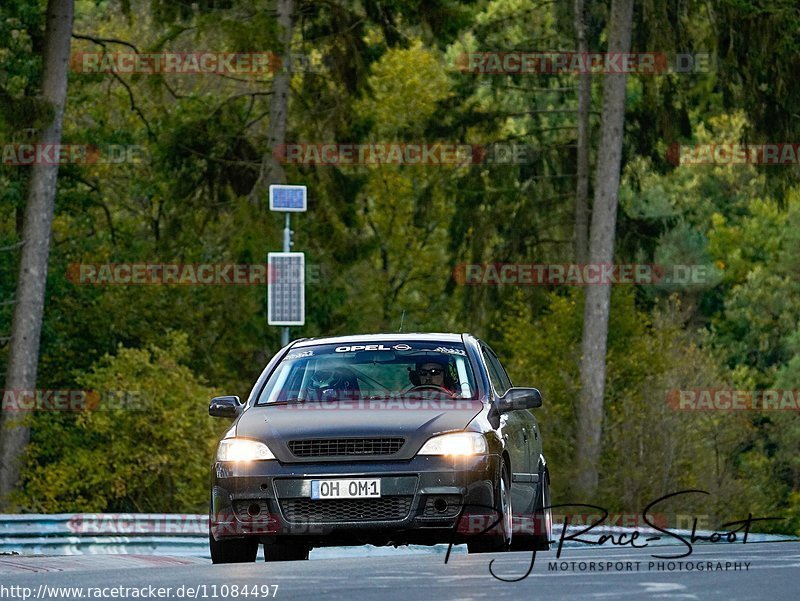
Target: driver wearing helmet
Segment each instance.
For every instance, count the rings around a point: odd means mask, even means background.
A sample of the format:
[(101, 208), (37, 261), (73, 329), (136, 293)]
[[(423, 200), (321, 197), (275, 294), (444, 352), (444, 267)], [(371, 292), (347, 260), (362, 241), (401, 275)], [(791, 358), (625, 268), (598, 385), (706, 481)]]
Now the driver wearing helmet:
[(447, 390), (449, 392), (454, 393), (457, 387), (447, 368), (447, 366), (435, 360), (426, 360), (417, 363), (414, 370), (410, 370), (409, 374), (409, 378), (414, 387), (425, 386), (433, 386)]

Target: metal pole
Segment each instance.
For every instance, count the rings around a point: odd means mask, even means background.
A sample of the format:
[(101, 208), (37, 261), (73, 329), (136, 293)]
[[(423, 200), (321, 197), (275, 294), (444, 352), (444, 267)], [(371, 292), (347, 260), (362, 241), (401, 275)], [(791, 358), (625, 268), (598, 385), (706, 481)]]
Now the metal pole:
[[(291, 240), (290, 217), (290, 213), (286, 212), (285, 215), (285, 226), (283, 232), (283, 252), (290, 252)], [(284, 326), (282, 330), (282, 348), (289, 344), (289, 326)]]

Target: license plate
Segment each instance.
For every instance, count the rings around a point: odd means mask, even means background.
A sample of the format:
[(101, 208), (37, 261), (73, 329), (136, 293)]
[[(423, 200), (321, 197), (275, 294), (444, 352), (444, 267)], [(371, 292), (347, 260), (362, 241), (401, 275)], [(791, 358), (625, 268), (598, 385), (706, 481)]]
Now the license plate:
[(330, 499), (355, 498), (379, 498), (381, 494), (380, 479), (334, 479), (330, 480), (311, 480), (311, 500)]

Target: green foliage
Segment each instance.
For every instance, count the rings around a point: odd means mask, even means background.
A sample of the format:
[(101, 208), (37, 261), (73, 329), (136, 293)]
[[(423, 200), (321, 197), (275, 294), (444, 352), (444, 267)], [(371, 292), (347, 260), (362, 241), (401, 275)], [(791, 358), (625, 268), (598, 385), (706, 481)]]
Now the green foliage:
[(89, 391), (87, 409), (74, 415), (42, 414), (35, 418), (24, 485), (16, 501), (21, 510), (41, 512), (77, 511), (202, 512), (208, 504), (207, 480), (219, 426), (207, 417), (206, 407), (215, 390), (204, 385), (184, 364), (189, 348), (187, 334), (170, 333), (163, 337), (163, 346), (140, 349), (119, 348), (115, 356), (105, 356), (77, 381), (82, 390)]
[(392, 49), (385, 54), (373, 66), (367, 83), (371, 91), (370, 98), (356, 103), (353, 110), (374, 123), (373, 131), (380, 141), (382, 136), (394, 136), (405, 133), (419, 136), (427, 121), (433, 114), (438, 104), (449, 95), (449, 79), (441, 67), (441, 60), (418, 40), (407, 49)]
[[(653, 261), (664, 264), (699, 264), (705, 267), (709, 276), (701, 285), (677, 288), (684, 300), (681, 321), (706, 326), (705, 346), (714, 358), (718, 376), (705, 382), (707, 387), (746, 390), (796, 387), (796, 335), (800, 312), (798, 281), (798, 189), (788, 189), (780, 199), (768, 195), (764, 177), (750, 165), (685, 165), (664, 174), (656, 173), (649, 161), (638, 159), (628, 165), (621, 201), (623, 212), (641, 222), (653, 224), (662, 232), (652, 250)], [(715, 461), (696, 473), (714, 474), (715, 488), (731, 507), (745, 513), (755, 507), (766, 515), (788, 515), (791, 511), (790, 495), (798, 486), (797, 443), (797, 415), (754, 412), (720, 420), (713, 431), (697, 430), (712, 439)], [(742, 143), (749, 123), (741, 113), (711, 117), (696, 126), (692, 144)], [(765, 528), (789, 532), (798, 530), (796, 516), (787, 522), (768, 524)], [(652, 303), (670, 292), (670, 288), (656, 287), (644, 292)], [(714, 421), (701, 416), (697, 421), (709, 425)], [(686, 361), (676, 356), (676, 364)]]
[[(669, 401), (682, 389), (730, 388), (732, 384), (711, 353), (706, 336), (700, 345), (696, 336), (682, 327), (682, 307), (674, 296), (654, 313), (652, 319), (634, 307), (632, 292), (617, 290), (613, 295), (608, 347), (608, 366), (600, 490), (594, 502), (621, 512), (637, 513), (655, 498), (678, 490), (699, 489), (711, 492), (711, 497), (687, 496), (660, 508), (670, 514), (696, 513), (709, 516), (710, 523), (720, 523), (751, 511), (760, 515), (789, 515), (792, 507), (787, 497), (791, 487), (779, 477), (781, 470), (797, 469), (796, 442), (783, 437), (796, 435), (796, 416), (783, 416), (767, 427), (758, 427), (741, 413), (679, 411)], [(544, 405), (537, 413), (545, 438), (555, 497), (564, 502), (579, 500), (573, 491), (576, 405), (580, 387), (579, 364), (582, 308), (578, 292), (564, 296), (551, 296), (546, 312), (535, 318), (521, 305), (516, 316), (508, 319), (503, 328), (507, 333), (502, 346), (513, 381), (519, 385), (536, 385), (543, 391)], [(790, 532), (797, 528), (796, 521), (765, 525), (769, 531)], [(778, 461), (763, 452), (765, 446), (784, 449)], [(751, 440), (751, 447), (743, 450), (743, 441)], [(787, 429), (784, 418), (795, 425)], [(781, 445), (773, 444), (777, 435)]]

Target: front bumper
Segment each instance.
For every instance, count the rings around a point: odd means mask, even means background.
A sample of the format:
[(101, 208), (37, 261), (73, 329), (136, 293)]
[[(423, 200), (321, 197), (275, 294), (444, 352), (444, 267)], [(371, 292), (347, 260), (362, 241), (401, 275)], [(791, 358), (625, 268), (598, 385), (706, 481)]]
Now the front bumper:
[[(376, 544), (430, 544), (465, 541), (461, 526), (465, 515), (496, 517), (492, 509), (497, 506), (495, 495), (500, 459), (496, 454), (467, 457), (418, 456), (408, 461), (373, 461), (282, 464), (275, 460), (244, 463), (215, 463), (213, 467), (210, 530), (216, 540), (247, 537), (256, 537), (266, 542), (289, 539), (313, 546)], [(310, 500), (311, 479), (346, 478), (381, 478), (381, 497), (372, 499)]]

